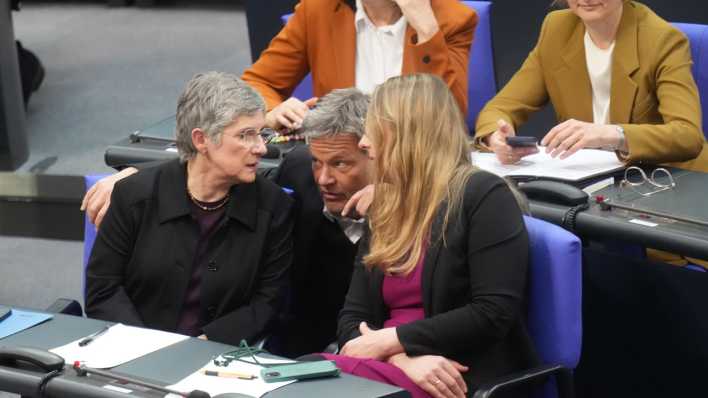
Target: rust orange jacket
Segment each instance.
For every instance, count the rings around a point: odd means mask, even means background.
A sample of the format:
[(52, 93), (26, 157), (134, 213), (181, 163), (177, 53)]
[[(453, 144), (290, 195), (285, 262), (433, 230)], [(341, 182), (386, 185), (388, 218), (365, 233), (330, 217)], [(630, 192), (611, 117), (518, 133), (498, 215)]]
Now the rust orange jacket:
[[(244, 72), (242, 78), (264, 96), (269, 110), (291, 96), (294, 89), (307, 73), (312, 72), (314, 96), (320, 97), (335, 89), (355, 86), (356, 35), (354, 2), (342, 0), (301, 0), (295, 9), (295, 13), (254, 64)], [(430, 0), (440, 28), (436, 35), (424, 43), (417, 43), (416, 31), (408, 24), (406, 30), (401, 74), (430, 73), (442, 77), (447, 83), (464, 113), (467, 107), (468, 63), (471, 44), (478, 18), (475, 12), (456, 0)]]

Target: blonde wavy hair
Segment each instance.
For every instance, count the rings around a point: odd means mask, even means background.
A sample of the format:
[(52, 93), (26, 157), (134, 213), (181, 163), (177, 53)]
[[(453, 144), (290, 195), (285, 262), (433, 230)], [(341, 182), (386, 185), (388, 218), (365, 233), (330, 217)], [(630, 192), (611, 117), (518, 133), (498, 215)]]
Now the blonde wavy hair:
[(447, 202), (443, 226), (443, 232), (461, 204), (465, 185), (469, 177), (475, 170), (470, 161), (470, 150), (466, 124), (455, 100), (447, 86), (440, 78), (426, 73), (391, 78), (374, 90), (367, 114), (365, 131), (375, 150), (374, 171), (375, 194), (369, 217), (371, 232), (370, 251), (363, 261), (368, 268), (378, 267), (388, 274), (408, 274), (416, 265), (429, 242), (432, 223), (443, 202)]

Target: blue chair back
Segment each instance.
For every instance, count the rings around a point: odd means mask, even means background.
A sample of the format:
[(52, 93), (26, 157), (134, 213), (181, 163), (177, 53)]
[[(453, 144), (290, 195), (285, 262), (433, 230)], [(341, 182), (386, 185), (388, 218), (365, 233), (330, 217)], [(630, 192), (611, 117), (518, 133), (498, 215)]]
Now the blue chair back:
[(672, 23), (676, 28), (680, 30), (687, 36), (690, 43), (692, 56), (694, 64), (692, 69), (701, 99), (701, 104), (703, 119), (703, 129), (705, 137), (708, 139), (708, 39), (708, 25), (693, 24), (685, 23)]
[[(97, 233), (95, 226), (91, 223), (85, 214), (84, 229), (83, 265), (82, 290), (85, 300), (86, 285), (85, 287), (86, 275), (86, 269), (91, 252)], [(97, 175), (85, 175), (85, 187), (87, 191), (98, 181), (106, 176), (105, 174), (101, 174)]]
[[(485, 104), (495, 95), (497, 90), (492, 45), (490, 15), (492, 3), (488, 1), (462, 1), (463, 4), (475, 10), (479, 18), (472, 46), (468, 68), (468, 106), (466, 119), (471, 135), (473, 130), (478, 114)], [(308, 74), (294, 90), (293, 96), (301, 100), (309, 99), (313, 95), (311, 74)], [(289, 14), (281, 16), (281, 21), (285, 24), (293, 14)]]
[[(576, 368), (580, 358), (582, 337), (582, 307), (581, 244), (578, 237), (556, 225), (537, 219), (525, 216), (524, 219), (529, 236), (530, 248), (528, 322), (529, 332), (539, 356), (544, 364), (559, 364), (569, 369)], [(555, 397), (557, 393), (548, 382), (541, 395), (546, 398)]]
[(479, 18), (471, 50), (468, 66), (468, 106), (466, 120), (470, 133), (474, 135), (474, 128), (478, 114), (487, 102), (495, 96), (497, 91), (493, 52), (490, 17), (492, 5), (491, 1), (461, 1), (467, 6), (475, 10)]

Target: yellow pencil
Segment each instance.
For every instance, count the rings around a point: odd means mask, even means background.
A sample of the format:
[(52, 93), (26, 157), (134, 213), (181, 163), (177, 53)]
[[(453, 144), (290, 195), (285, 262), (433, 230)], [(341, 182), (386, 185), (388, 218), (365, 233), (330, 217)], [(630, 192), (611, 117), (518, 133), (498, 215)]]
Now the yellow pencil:
[(209, 376), (213, 376), (231, 378), (235, 378), (247, 380), (252, 380), (258, 377), (252, 374), (236, 372), (218, 371), (204, 370), (202, 374)]

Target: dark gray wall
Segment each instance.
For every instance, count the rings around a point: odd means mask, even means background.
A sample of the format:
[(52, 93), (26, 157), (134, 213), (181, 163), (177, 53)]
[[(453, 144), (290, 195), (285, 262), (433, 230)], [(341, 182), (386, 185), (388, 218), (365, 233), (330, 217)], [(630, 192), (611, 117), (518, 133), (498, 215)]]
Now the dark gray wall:
[[(549, 10), (550, 0), (492, 0), (494, 5), (492, 9), (492, 30), (495, 53), (495, 59), (498, 85), (502, 87), (519, 67), (535, 43), (544, 17)], [(291, 12), (297, 0), (248, 0), (246, 4), (252, 55), (254, 60), (268, 44), (270, 40), (280, 29), (280, 15)], [(668, 21), (708, 24), (708, 3), (704, 0), (647, 0), (643, 2)], [(548, 109), (531, 119), (521, 131), (522, 134), (542, 136), (554, 120), (551, 110)]]

